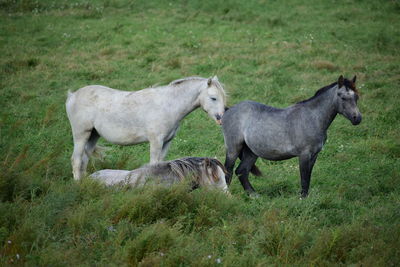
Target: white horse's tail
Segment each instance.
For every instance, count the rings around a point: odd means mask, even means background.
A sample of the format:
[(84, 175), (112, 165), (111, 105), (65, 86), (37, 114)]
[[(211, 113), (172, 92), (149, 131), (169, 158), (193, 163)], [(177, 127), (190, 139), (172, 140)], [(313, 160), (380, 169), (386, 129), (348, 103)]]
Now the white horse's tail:
[(72, 98), (73, 92), (70, 90), (68, 90), (67, 98), (67, 102), (69, 98), (70, 99), (71, 96)]
[(73, 102), (73, 100), (71, 104), (71, 100), (73, 99), (74, 93), (70, 90), (68, 90), (66, 102), (67, 110), (68, 112), (68, 106), (72, 104)]

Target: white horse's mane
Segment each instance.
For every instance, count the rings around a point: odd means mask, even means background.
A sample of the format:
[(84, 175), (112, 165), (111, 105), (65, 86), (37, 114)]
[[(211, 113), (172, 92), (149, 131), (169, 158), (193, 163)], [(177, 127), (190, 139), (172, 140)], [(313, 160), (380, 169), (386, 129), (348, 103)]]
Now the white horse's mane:
[(202, 77), (196, 76), (189, 76), (191, 77), (187, 77), (175, 80), (169, 83), (169, 85), (178, 85), (182, 83), (187, 81), (198, 80), (205, 80), (207, 79)]
[[(169, 86), (176, 86), (188, 81), (201, 80), (207, 81), (209, 79), (197, 76), (189, 76), (191, 77), (187, 77), (175, 80), (169, 83)], [(225, 98), (227, 95), (224, 88), (223, 84), (216, 79), (215, 80), (213, 77), (212, 82), (222, 93)]]

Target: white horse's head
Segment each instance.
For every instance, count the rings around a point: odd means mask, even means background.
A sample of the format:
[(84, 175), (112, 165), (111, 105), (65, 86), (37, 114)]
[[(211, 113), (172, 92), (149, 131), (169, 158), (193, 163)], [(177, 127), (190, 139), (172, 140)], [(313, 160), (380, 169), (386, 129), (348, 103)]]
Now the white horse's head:
[(202, 90), (200, 97), (200, 104), (203, 109), (207, 112), (209, 116), (215, 120), (218, 124), (222, 124), (222, 120), (221, 120), (225, 110), (226, 100), (226, 95), (222, 85), (218, 80), (217, 76), (208, 79), (206, 85)]

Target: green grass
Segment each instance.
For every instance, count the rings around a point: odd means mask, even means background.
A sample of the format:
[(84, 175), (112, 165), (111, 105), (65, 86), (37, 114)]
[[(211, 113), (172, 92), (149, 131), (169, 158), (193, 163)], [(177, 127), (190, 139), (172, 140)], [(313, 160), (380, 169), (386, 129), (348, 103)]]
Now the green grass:
[[(0, 0), (0, 265), (55, 266), (106, 266), (127, 265), (202, 266), (331, 265), (396, 266), (400, 261), (400, 130), (400, 90), (400, 3), (396, 1), (268, 1), (260, 0), (238, 1), (135, 1), (113, 0), (104, 1)], [(122, 190), (109, 188), (89, 180), (73, 182), (69, 160), (72, 150), (72, 137), (64, 106), (66, 92), (91, 84), (99, 84), (126, 90), (136, 90), (190, 75), (210, 76), (217, 75), (229, 91), (229, 106), (246, 99), (283, 107), (312, 96), (316, 90), (336, 80), (341, 73), (350, 78), (356, 73), (361, 97), (359, 105), (364, 121), (356, 127), (339, 115), (329, 130), (329, 138), (317, 161), (312, 177), (310, 197), (299, 200), (299, 173), (296, 159), (279, 162), (258, 161), (264, 177), (250, 177), (261, 198), (248, 199), (236, 177), (230, 188), (232, 196), (205, 190), (187, 191), (184, 186)], [(202, 110), (197, 110), (182, 121), (181, 127), (171, 146), (168, 159), (190, 156), (209, 156), (224, 160), (223, 138), (219, 128)], [(133, 169), (149, 161), (148, 144), (120, 147), (101, 142), (110, 148), (104, 161), (93, 160), (89, 165), (89, 172), (105, 168)]]

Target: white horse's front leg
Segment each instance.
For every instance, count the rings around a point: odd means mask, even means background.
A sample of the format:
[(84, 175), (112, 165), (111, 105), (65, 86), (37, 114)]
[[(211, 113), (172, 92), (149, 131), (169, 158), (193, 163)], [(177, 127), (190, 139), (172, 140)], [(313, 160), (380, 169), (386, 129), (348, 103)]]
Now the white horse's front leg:
[(160, 161), (164, 161), (170, 146), (171, 142), (171, 140), (166, 142), (165, 142), (162, 147), (161, 156)]
[(150, 163), (156, 163), (162, 161), (162, 152), (163, 142), (160, 140), (151, 140), (150, 143)]

